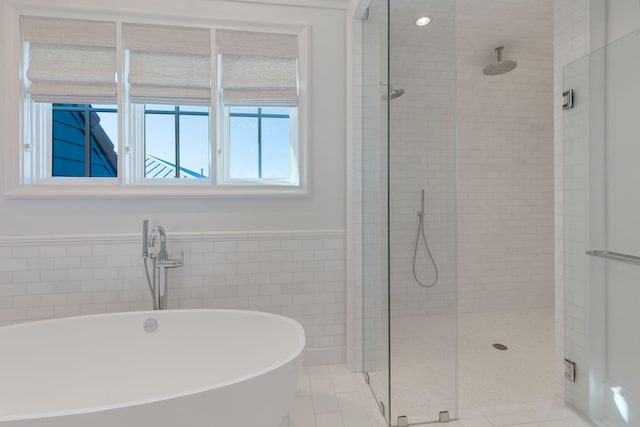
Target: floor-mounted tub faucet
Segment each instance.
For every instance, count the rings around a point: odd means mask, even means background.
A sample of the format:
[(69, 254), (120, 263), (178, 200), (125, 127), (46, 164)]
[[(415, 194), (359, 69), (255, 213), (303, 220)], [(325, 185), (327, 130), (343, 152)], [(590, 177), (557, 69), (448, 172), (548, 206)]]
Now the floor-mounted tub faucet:
[[(181, 259), (171, 259), (166, 250), (166, 234), (163, 226), (155, 226), (152, 230), (151, 235), (148, 239), (148, 220), (143, 220), (143, 250), (142, 254), (144, 261), (144, 265), (147, 281), (152, 298), (154, 310), (162, 310), (167, 308), (167, 290), (168, 286), (167, 277), (167, 269), (181, 267), (184, 263), (184, 254), (181, 253)], [(160, 246), (159, 251), (155, 254), (149, 252), (149, 248), (155, 246), (156, 240), (160, 240)], [(153, 262), (153, 276), (150, 277), (147, 264), (149, 257)]]
[(156, 238), (159, 236), (160, 242), (160, 252), (158, 252), (157, 258), (160, 262), (167, 258), (166, 247), (166, 234), (164, 228), (161, 226), (155, 226), (152, 230), (151, 236), (149, 240), (148, 247), (154, 247)]

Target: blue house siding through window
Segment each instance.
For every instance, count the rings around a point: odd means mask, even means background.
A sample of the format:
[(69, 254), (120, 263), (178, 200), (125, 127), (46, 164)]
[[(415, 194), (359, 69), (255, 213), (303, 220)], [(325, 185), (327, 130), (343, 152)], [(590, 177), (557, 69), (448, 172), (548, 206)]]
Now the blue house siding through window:
[[(100, 116), (94, 111), (89, 111), (92, 105), (70, 104), (54, 104), (53, 113), (52, 138), (52, 177), (117, 177), (117, 154), (113, 143), (100, 124)], [(146, 153), (145, 158), (145, 178), (169, 178), (175, 176), (175, 164)], [(201, 174), (180, 166), (180, 178), (207, 178)], [(87, 140), (90, 144), (87, 151)]]
[[(53, 144), (52, 155), (52, 175), (58, 177), (117, 177), (117, 156), (112, 142), (100, 124), (100, 118), (96, 112), (58, 110), (54, 109), (52, 135)], [(61, 107), (82, 108), (82, 105), (72, 104), (65, 105), (55, 104)], [(89, 152), (87, 152), (87, 132), (89, 137)], [(87, 159), (90, 164), (87, 168)], [(89, 124), (86, 120), (88, 115)]]

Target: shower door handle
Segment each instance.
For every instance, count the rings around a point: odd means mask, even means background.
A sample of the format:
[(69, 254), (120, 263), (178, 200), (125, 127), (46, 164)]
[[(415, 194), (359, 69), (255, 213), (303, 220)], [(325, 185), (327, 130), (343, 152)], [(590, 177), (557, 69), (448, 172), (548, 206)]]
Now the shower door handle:
[(606, 250), (589, 250), (585, 252), (588, 255), (609, 260), (626, 263), (637, 265), (640, 265), (640, 257), (610, 251)]

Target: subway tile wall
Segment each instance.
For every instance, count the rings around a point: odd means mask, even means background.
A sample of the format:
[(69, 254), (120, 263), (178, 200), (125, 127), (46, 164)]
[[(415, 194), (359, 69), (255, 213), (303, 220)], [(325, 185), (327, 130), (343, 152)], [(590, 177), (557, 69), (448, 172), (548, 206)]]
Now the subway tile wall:
[[(459, 311), (464, 312), (510, 310), (553, 307), (553, 234), (554, 184), (553, 155), (553, 2), (549, 0), (498, 1), (494, 0), (459, 0), (457, 17), (458, 99), (458, 260)], [(494, 48), (504, 44), (503, 58), (518, 61), (517, 69), (497, 76), (484, 76), (483, 67), (497, 60)]]
[[(169, 308), (213, 308), (257, 310), (281, 314), (294, 318), (304, 326), (307, 338), (307, 364), (320, 364), (344, 361), (346, 328), (345, 301), (345, 231), (242, 233), (172, 233), (168, 230), (167, 250), (173, 255), (184, 252), (185, 263), (183, 267), (169, 270)], [(105, 236), (71, 236), (36, 238), (0, 238), (0, 324), (5, 324), (60, 317), (110, 312), (151, 309), (151, 301), (144, 274), (139, 236), (127, 235)]]
[(387, 116), (386, 104), (381, 101), (388, 80), (386, 69), (386, 21), (387, 17), (385, 4), (381, 1), (373, 1), (369, 8), (369, 16), (362, 26), (362, 50), (353, 52), (355, 56), (361, 55), (363, 106), (361, 164), (354, 169), (354, 177), (361, 181), (362, 195), (362, 205), (353, 211), (361, 210), (362, 235), (354, 235), (354, 239), (361, 238), (356, 247), (361, 258), (362, 291), (361, 296), (363, 306), (362, 315), (362, 369), (368, 371), (384, 369), (388, 357), (387, 342), (387, 328), (386, 247), (386, 206), (383, 201), (386, 197), (386, 171), (385, 164)]
[[(431, 26), (420, 28), (407, 24), (421, 8), (420, 2), (410, 1), (394, 5), (391, 20), (391, 77), (385, 78), (386, 50), (384, 44), (371, 42), (376, 35), (365, 31), (364, 160), (363, 164), (364, 208), (365, 243), (365, 282), (365, 315), (382, 311), (385, 305), (386, 249), (379, 244), (386, 241), (386, 106), (379, 87), (390, 81), (395, 88), (405, 88), (405, 95), (390, 102), (391, 228), (390, 256), (392, 313), (399, 316), (447, 313), (457, 303), (461, 312), (553, 307), (553, 210), (554, 206), (553, 131), (553, 2), (528, 0), (524, 2), (459, 0), (457, 10), (451, 1), (430, 5), (430, 13), (438, 17)], [(426, 290), (417, 286), (413, 277), (412, 266), (421, 190), (426, 189), (426, 234), (442, 275), (439, 286)], [(506, 57), (519, 60), (519, 69), (508, 75), (486, 78), (481, 68), (495, 60), (494, 46), (498, 40), (508, 43), (500, 29), (505, 23), (514, 31), (524, 26), (529, 33), (525, 43), (507, 45)], [(384, 16), (378, 17), (374, 2), (368, 25), (385, 42)], [(418, 276), (428, 281), (434, 273), (421, 247), (417, 265)], [(384, 336), (384, 321), (377, 315), (364, 325)], [(455, 288), (456, 270), (459, 274), (457, 294)]]
[[(429, 6), (429, 14), (434, 17), (434, 23), (424, 27), (414, 25), (415, 17), (424, 11), (423, 0), (408, 0), (393, 5), (391, 16), (390, 81), (395, 89), (405, 89), (405, 94), (390, 102), (390, 204), (391, 304), (391, 317), (422, 316), (423, 320), (416, 318), (416, 328), (423, 321), (429, 321), (425, 316), (455, 313), (456, 302), (456, 68), (455, 24), (456, 12), (455, 2), (433, 2)], [(425, 192), (424, 211), (424, 228), (427, 242), (438, 267), (439, 281), (433, 288), (421, 288), (414, 277), (414, 255), (419, 224), (418, 212), (422, 209), (421, 193)], [(415, 265), (416, 276), (423, 284), (430, 285), (435, 278), (435, 272), (420, 235)], [(455, 324), (442, 324), (444, 331), (455, 333)]]
[[(350, 175), (347, 180), (348, 192), (348, 202), (347, 220), (349, 225), (347, 235), (347, 336), (351, 338), (347, 343), (347, 366), (355, 372), (361, 371), (363, 364), (363, 315), (364, 303), (363, 292), (362, 247), (363, 215), (363, 126), (363, 63), (364, 59), (363, 50), (363, 25), (361, 20), (353, 19), (349, 22), (351, 74), (347, 77), (351, 80), (351, 108), (350, 133), (348, 155), (349, 166), (348, 170)], [(362, 11), (353, 11), (359, 16)]]
[[(589, 2), (585, 0), (555, 0), (554, 5), (554, 39), (555, 53), (554, 85), (555, 197), (555, 272), (556, 360), (558, 383), (564, 384), (564, 357), (572, 358), (582, 366), (582, 371), (587, 373), (585, 320), (588, 316), (586, 270), (583, 252), (586, 247), (585, 218), (585, 155), (587, 136), (585, 132), (589, 113), (579, 109), (567, 112), (567, 124), (561, 105), (562, 93), (569, 82), (584, 95), (588, 79), (581, 66), (564, 68), (589, 52), (590, 38), (590, 23)], [(588, 378), (584, 376), (574, 384), (567, 384), (564, 390), (566, 401), (584, 413), (588, 413)]]

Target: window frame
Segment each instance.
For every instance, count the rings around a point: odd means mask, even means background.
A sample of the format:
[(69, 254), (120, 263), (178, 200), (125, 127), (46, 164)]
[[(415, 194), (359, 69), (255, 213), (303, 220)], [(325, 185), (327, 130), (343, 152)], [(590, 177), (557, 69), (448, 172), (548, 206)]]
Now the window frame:
[[(9, 48), (3, 52), (3, 75), (10, 75), (19, 69), (21, 77), (15, 80), (6, 79), (1, 83), (6, 90), (5, 105), (10, 113), (1, 120), (5, 125), (5, 135), (16, 144), (7, 144), (5, 160), (5, 195), (12, 198), (87, 197), (154, 197), (164, 196), (193, 197), (202, 196), (243, 197), (305, 197), (309, 196), (308, 157), (308, 88), (310, 84), (309, 61), (310, 45), (308, 24), (291, 24), (249, 23), (238, 25), (214, 19), (201, 20), (195, 17), (168, 17), (148, 16), (131, 19), (122, 13), (114, 12), (103, 14), (93, 13), (73, 7), (55, 8), (35, 8), (28, 0), (23, 4), (5, 7), (4, 28), (0, 30), (7, 37)], [(118, 178), (51, 177), (51, 133), (52, 113), (45, 103), (34, 103), (26, 90), (26, 60), (21, 34), (20, 15), (108, 21), (115, 21), (119, 27), (117, 48), (118, 62), (117, 101), (118, 125)], [(143, 179), (134, 171), (144, 153), (139, 146), (145, 142), (140, 136), (145, 116), (136, 117), (136, 105), (126, 100), (124, 72), (125, 53), (123, 48), (121, 27), (124, 22), (137, 22), (155, 25), (205, 27), (211, 30), (212, 62), (210, 120), (210, 179), (174, 180)], [(232, 185), (220, 179), (219, 145), (221, 128), (224, 124), (220, 117), (223, 108), (217, 96), (217, 63), (215, 31), (219, 29), (288, 34), (296, 35), (298, 42), (298, 66), (299, 90), (296, 126), (297, 154), (295, 169), (299, 178), (296, 184), (276, 182), (247, 182), (240, 185)]]
[[(53, 176), (53, 134), (52, 130), (53, 120), (53, 109), (52, 104), (44, 103), (37, 103), (29, 101), (25, 105), (24, 116), (31, 120), (25, 120), (22, 132), (24, 136), (19, 148), (21, 152), (20, 167), (21, 172), (20, 181), (23, 189), (25, 186), (36, 187), (40, 185), (47, 188), (43, 191), (51, 192), (50, 188), (55, 187), (65, 188), (64, 186), (73, 188), (74, 186), (83, 187), (94, 185), (100, 187), (117, 185), (120, 174), (116, 177), (73, 177)], [(119, 170), (121, 160), (118, 154), (117, 170)]]
[[(297, 186), (299, 182), (299, 175), (297, 166), (299, 153), (298, 128), (298, 120), (297, 107), (289, 107), (290, 111), (288, 116), (289, 124), (289, 150), (290, 154), (289, 159), (289, 178), (232, 178), (230, 175), (230, 148), (231, 144), (230, 137), (230, 120), (233, 114), (229, 111), (234, 107), (224, 106), (221, 108), (220, 145), (217, 151), (219, 166), (219, 172), (218, 181), (224, 185), (246, 186), (250, 185), (261, 186), (270, 185)], [(259, 114), (242, 114), (234, 116), (236, 117), (253, 117), (258, 118), (260, 127), (260, 121), (262, 117), (267, 118), (285, 118), (281, 115)], [(259, 132), (258, 141), (259, 147), (259, 170), (261, 170), (261, 136)], [(266, 108), (255, 106), (251, 108)]]

